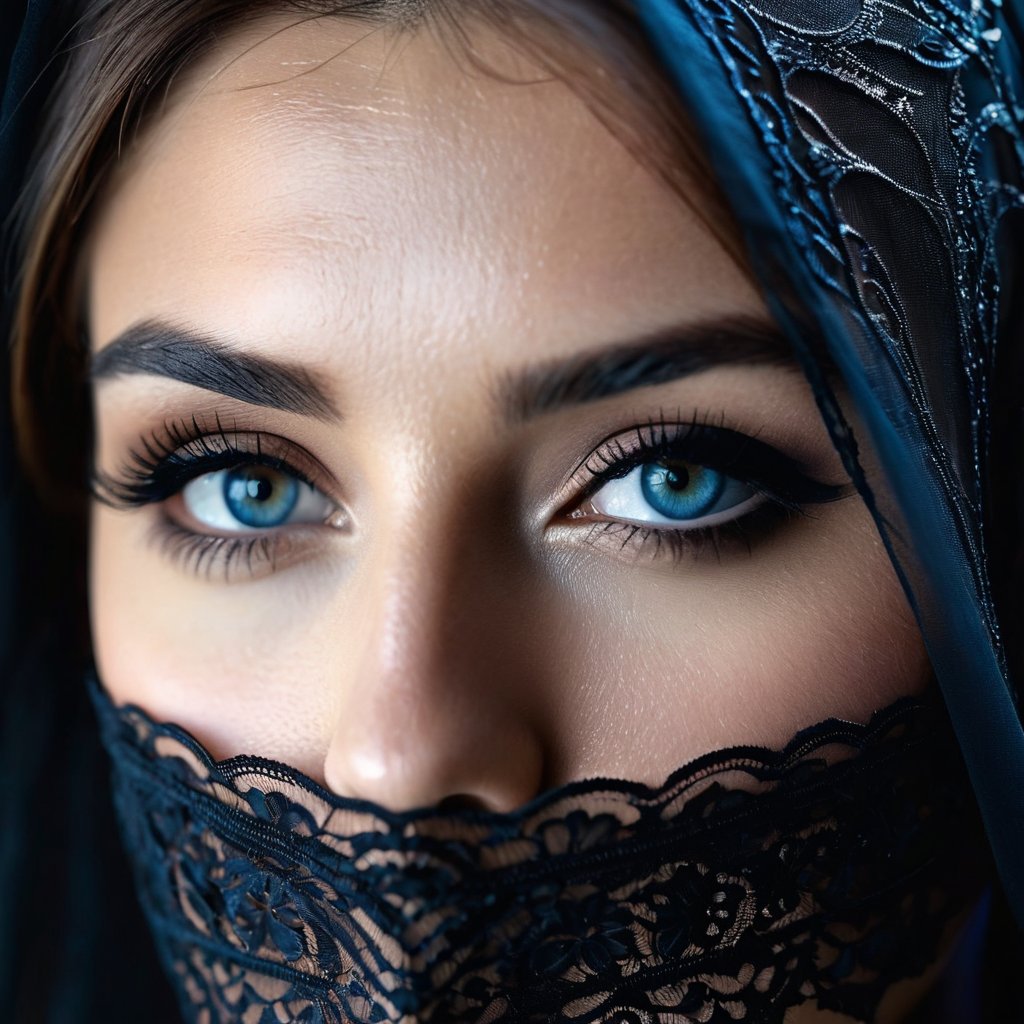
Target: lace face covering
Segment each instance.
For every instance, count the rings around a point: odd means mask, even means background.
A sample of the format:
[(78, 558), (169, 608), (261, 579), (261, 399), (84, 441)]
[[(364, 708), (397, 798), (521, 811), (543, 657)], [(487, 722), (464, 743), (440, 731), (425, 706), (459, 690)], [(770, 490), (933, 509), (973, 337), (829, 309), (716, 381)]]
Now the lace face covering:
[(786, 1008), (808, 1001), (868, 1021), (889, 983), (921, 973), (937, 956), (945, 924), (978, 892), (987, 872), (972, 797), (946, 716), (936, 703), (906, 698), (877, 713), (866, 726), (831, 719), (799, 733), (783, 751), (744, 746), (709, 754), (678, 770), (659, 789), (612, 779), (585, 780), (550, 791), (514, 813), (415, 811), (397, 814), (363, 800), (339, 798), (284, 764), (246, 755), (215, 763), (196, 740), (176, 725), (156, 723), (137, 707), (115, 706), (94, 678), (89, 685), (114, 769), (116, 804), (145, 912), (188, 1022), (463, 1022), (562, 1021), (615, 1024), (736, 1021), (782, 1022)]

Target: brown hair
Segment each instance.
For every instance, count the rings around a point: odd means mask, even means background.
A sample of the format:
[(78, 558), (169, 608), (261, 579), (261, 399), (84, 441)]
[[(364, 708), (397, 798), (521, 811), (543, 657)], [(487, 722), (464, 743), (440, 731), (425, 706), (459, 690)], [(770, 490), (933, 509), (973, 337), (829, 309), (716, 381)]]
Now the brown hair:
[(574, 88), (603, 123), (642, 161), (651, 167), (702, 217), (740, 263), (744, 262), (737, 232), (708, 167), (629, 0), (333, 0), (196, 0), (173, 4), (162, 0), (101, 0), (88, 5), (51, 102), (18, 213), (20, 277), (12, 328), (12, 401), (19, 451), (25, 470), (55, 513), (79, 518), (84, 492), (83, 469), (90, 459), (91, 419), (85, 373), (87, 354), (80, 312), (83, 271), (78, 261), (95, 201), (129, 139), (139, 132), (173, 82), (176, 73), (214, 44), (224, 29), (274, 13), (293, 11), (298, 19), (339, 15), (408, 30), (424, 28), (438, 32), (452, 54), (492, 74), (474, 53), (468, 19), (477, 18), (498, 29), (536, 63)]

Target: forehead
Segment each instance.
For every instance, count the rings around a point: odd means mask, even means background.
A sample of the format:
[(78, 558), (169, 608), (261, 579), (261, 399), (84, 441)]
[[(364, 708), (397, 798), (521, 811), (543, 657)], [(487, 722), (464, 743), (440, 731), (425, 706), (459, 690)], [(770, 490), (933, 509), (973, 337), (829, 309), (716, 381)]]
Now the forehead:
[[(483, 324), (497, 337), (514, 328), (518, 345), (528, 349), (533, 338), (575, 337), (596, 328), (654, 326), (667, 305), (699, 315), (718, 313), (723, 290), (738, 304), (756, 304), (755, 292), (697, 216), (614, 138), (567, 85), (530, 65), (491, 32), (474, 30), (474, 46), (502, 77), (473, 69), (432, 31), (401, 32), (335, 17), (303, 21), (274, 18), (235, 32), (176, 82), (167, 105), (120, 167), (96, 223), (90, 257), (90, 320), (94, 344), (101, 345), (141, 317), (168, 317), (272, 346), (300, 345), (310, 360), (328, 360), (342, 339), (379, 346), (388, 335), (480, 345)], [(543, 331), (522, 330), (537, 315), (544, 319)]]

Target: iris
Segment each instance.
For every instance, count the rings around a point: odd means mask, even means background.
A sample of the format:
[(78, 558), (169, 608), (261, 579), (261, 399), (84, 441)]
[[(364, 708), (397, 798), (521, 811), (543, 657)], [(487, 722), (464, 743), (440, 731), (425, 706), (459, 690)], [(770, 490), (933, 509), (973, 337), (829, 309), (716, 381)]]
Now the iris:
[(264, 528), (279, 526), (285, 522), (296, 506), (299, 496), (299, 482), (292, 477), (264, 466), (247, 465), (224, 472), (223, 485), (223, 497), (230, 514), (247, 527)]
[(668, 518), (681, 519), (696, 518), (712, 510), (723, 494), (728, 478), (723, 474), (712, 469), (694, 464), (674, 460), (650, 463), (641, 467), (640, 482), (643, 496), (653, 509)]

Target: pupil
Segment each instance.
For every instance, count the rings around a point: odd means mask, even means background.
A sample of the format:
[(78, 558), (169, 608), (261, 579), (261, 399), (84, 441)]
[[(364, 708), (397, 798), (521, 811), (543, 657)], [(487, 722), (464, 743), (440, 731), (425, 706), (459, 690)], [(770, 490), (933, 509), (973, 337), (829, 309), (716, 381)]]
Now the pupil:
[(663, 480), (665, 485), (673, 491), (681, 491), (690, 486), (690, 472), (684, 467), (677, 468), (663, 464), (664, 469)]
[(248, 497), (257, 501), (262, 502), (269, 499), (273, 491), (273, 484), (265, 477), (261, 476), (259, 477), (252, 477), (245, 482), (246, 493)]

